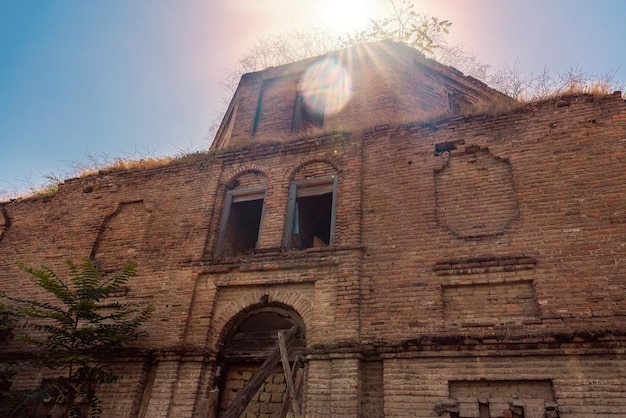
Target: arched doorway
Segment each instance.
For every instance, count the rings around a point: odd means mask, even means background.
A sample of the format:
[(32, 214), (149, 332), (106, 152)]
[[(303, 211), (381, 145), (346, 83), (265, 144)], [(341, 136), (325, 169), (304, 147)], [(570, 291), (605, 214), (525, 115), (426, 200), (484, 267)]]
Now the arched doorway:
[[(253, 307), (239, 314), (225, 336), (224, 343), (218, 359), (219, 369), (215, 384), (220, 390), (218, 418), (229, 416), (233, 408), (244, 408), (244, 416), (269, 417), (281, 416), (289, 406), (287, 381), (278, 350), (278, 333), (282, 332), (284, 336), (293, 335), (287, 350), (293, 386), (301, 398), (304, 372), (301, 356), (306, 346), (304, 322), (298, 313), (290, 307), (276, 304)], [(248, 399), (241, 400), (245, 386), (250, 394)], [(258, 386), (258, 391), (249, 391)]]

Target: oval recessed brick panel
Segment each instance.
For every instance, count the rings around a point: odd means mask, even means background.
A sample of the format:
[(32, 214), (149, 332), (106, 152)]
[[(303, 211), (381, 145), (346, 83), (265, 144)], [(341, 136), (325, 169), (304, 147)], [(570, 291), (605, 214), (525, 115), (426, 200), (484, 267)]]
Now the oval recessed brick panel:
[(508, 161), (493, 156), (486, 150), (478, 150), (474, 152), (453, 153), (442, 170), (435, 173), (435, 178), (437, 214), (438, 223), (452, 231), (457, 237), (467, 239), (478, 238), (502, 234), (508, 226), (518, 215), (518, 206), (514, 186), (511, 167)]

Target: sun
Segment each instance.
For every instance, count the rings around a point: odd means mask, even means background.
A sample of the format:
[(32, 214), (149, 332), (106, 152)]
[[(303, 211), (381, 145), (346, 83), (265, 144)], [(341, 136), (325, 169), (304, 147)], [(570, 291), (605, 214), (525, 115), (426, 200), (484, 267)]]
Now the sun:
[(339, 34), (351, 32), (365, 28), (369, 22), (373, 17), (375, 10), (374, 4), (377, 0), (325, 0), (319, 2), (320, 19), (322, 24), (329, 30)]

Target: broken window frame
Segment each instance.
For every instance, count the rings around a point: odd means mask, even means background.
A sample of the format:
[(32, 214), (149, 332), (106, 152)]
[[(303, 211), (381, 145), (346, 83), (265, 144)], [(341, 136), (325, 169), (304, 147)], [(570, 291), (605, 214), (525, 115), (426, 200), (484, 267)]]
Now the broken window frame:
[(294, 108), (294, 114), (292, 120), (292, 132), (295, 133), (311, 128), (323, 128), (325, 123), (326, 116), (325, 108), (321, 114), (308, 109), (305, 101), (305, 97), (303, 93), (297, 93)]
[[(229, 190), (226, 194), (221, 219), (216, 253), (223, 256), (224, 246), (229, 225), (231, 211), (233, 203), (243, 202), (257, 200), (263, 200), (257, 235), (254, 247), (250, 249), (257, 249), (263, 223), (265, 209), (266, 189), (265, 187), (248, 187), (250, 188), (245, 188)], [(237, 255), (246, 254), (241, 252), (236, 254)]]
[(264, 93), (267, 87), (266, 84), (274, 80), (264, 80), (259, 95), (257, 102), (257, 105), (254, 118), (253, 123), (252, 135), (256, 135), (262, 111), (262, 106)]
[[(284, 241), (283, 244), (285, 249), (302, 250), (313, 247), (300, 248), (292, 246), (292, 241), (294, 233), (294, 224), (296, 220), (297, 202), (298, 197), (320, 196), (325, 194), (332, 193), (332, 199), (330, 221), (329, 242), (326, 248), (332, 248), (334, 244), (337, 196), (337, 175), (328, 176), (292, 181), (290, 185), (288, 203)], [(319, 192), (310, 192), (316, 188)]]

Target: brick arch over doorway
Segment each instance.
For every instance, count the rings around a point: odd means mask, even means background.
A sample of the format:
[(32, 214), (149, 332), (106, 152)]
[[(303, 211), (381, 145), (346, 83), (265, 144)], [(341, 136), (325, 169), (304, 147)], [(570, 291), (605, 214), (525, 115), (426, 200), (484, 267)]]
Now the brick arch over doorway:
[[(218, 416), (223, 417), (234, 402), (239, 402), (237, 397), (246, 385), (253, 384), (252, 379), (259, 371), (264, 363), (277, 349), (279, 332), (286, 334), (293, 328), (297, 327), (297, 332), (288, 347), (290, 367), (294, 365), (306, 346), (305, 329), (303, 320), (297, 312), (289, 306), (281, 304), (263, 304), (251, 307), (239, 313), (225, 330), (221, 339), (224, 343), (218, 355), (218, 371), (215, 378), (214, 386), (220, 389)], [(268, 376), (245, 407), (245, 416), (263, 417), (280, 416), (282, 409), (286, 408), (287, 386), (283, 365), (279, 362), (267, 370)], [(301, 366), (303, 362), (299, 362), (294, 370)]]
[(292, 283), (288, 287), (281, 284), (260, 286), (218, 286), (216, 296), (217, 302), (208, 332), (206, 345), (219, 352), (225, 343), (225, 339), (229, 332), (246, 313), (263, 306), (285, 306), (297, 313), (297, 317), (302, 318), (305, 333), (314, 321), (313, 308), (315, 282)]

